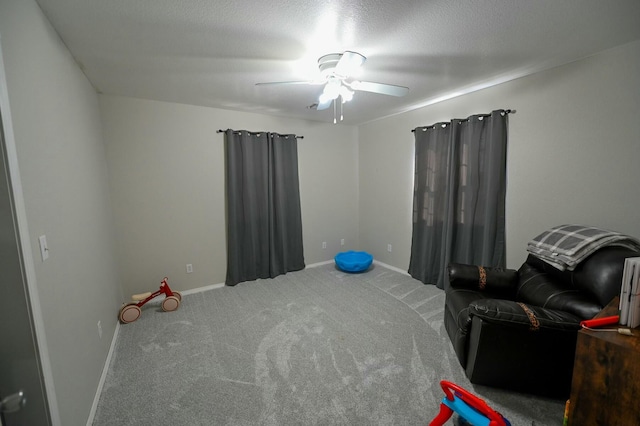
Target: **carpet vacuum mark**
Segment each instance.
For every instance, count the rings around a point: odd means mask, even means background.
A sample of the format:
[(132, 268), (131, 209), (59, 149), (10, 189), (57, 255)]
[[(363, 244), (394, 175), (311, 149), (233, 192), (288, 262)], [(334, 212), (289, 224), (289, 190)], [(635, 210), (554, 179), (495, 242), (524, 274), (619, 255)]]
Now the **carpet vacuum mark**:
[(563, 403), (469, 384), (456, 358), (443, 326), (444, 292), (376, 264), (364, 274), (345, 274), (329, 264), (284, 275), (271, 280), (259, 280), (185, 296), (179, 310), (165, 314), (155, 304), (144, 310), (139, 320), (121, 327), (93, 425), (425, 425), (436, 415), (443, 395), (438, 382), (444, 379), (455, 382), (477, 394), (516, 425), (558, 425), (562, 423)]

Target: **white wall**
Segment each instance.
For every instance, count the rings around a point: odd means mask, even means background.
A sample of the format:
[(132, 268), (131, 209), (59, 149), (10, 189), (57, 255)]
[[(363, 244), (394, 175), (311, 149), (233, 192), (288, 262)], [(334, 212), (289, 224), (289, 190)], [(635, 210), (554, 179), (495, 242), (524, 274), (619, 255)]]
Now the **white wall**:
[[(359, 126), (360, 196), (359, 222), (361, 246), (381, 261), (406, 270), (410, 259), (414, 140), (411, 131), (415, 127), (503, 108), (518, 110), (510, 119), (507, 201), (507, 266), (516, 268), (525, 260), (527, 241), (550, 226), (566, 223), (578, 223), (608, 228), (640, 237), (640, 119), (640, 40), (579, 61), (410, 112)], [(393, 243), (393, 253), (386, 252), (387, 243)]]
[[(31, 247), (38, 251), (38, 235), (46, 234), (50, 251), (50, 258), (43, 263), (36, 251), (34, 268), (61, 425), (81, 425), (86, 423), (116, 324), (121, 298), (113, 235), (113, 223), (109, 197), (107, 173), (97, 95), (41, 12), (34, 0), (1, 0), (0, 5), (0, 31), (11, 114), (26, 213)], [(97, 321), (102, 323), (103, 338), (98, 337)]]
[[(357, 128), (171, 103), (100, 95), (100, 100), (117, 233), (121, 270), (126, 291), (132, 293), (152, 290), (165, 275), (173, 288), (185, 290), (224, 282), (226, 270), (224, 159), (224, 135), (215, 133), (219, 129), (228, 129), (293, 133), (303, 136), (298, 142), (299, 170), (305, 258), (306, 264), (330, 260), (338, 251), (358, 247), (357, 220)], [(187, 275), (185, 266), (188, 262), (193, 265), (193, 273)], [(322, 241), (327, 241), (327, 249), (322, 250)], [(346, 240), (345, 247), (339, 246), (342, 238)]]

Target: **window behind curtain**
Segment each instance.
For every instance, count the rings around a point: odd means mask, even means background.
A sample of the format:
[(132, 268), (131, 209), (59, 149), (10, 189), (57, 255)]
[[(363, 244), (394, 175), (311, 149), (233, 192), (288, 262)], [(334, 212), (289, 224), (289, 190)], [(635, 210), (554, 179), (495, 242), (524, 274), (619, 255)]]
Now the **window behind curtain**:
[(491, 266), (505, 266), (505, 214), (507, 131), (508, 120), (506, 111), (500, 110), (484, 115), (475, 115), (463, 120), (459, 119), (415, 129), (415, 166), (412, 244), (409, 274), (427, 284), (434, 284), (444, 289), (446, 278), (444, 274), (448, 263), (453, 262)]
[(226, 130), (225, 135), (227, 213), (227, 272), (225, 284), (233, 286), (240, 282), (265, 278), (272, 278), (290, 271), (300, 270), (305, 267), (304, 260), (297, 157), (297, 139), (295, 135), (282, 135), (271, 133)]

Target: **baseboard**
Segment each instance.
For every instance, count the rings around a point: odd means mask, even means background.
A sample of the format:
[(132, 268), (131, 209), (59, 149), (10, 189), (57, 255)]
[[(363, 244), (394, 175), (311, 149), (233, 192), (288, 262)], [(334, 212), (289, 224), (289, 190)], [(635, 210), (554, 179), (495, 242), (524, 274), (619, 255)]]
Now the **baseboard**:
[[(219, 284), (214, 284), (187, 290), (178, 290), (182, 295), (186, 295), (198, 293), (210, 290), (217, 289), (224, 287), (226, 285), (223, 283), (217, 283)], [(329, 261), (320, 262), (305, 266), (306, 268), (310, 268), (317, 267), (328, 264), (334, 263), (334, 260), (327, 260)]]
[(320, 262), (308, 265), (306, 265), (306, 268), (312, 268), (322, 266), (328, 264), (334, 263), (335, 262), (332, 258), (331, 260)]
[(193, 289), (187, 290), (179, 290), (180, 294), (182, 295), (186, 295), (198, 293), (214, 289), (216, 289), (224, 287), (225, 285), (224, 283), (220, 283), (218, 284), (214, 284)]
[(92, 426), (96, 412), (102, 391), (106, 378), (110, 364), (114, 351), (121, 324), (118, 320), (107, 356), (98, 385), (94, 399), (87, 421), (86, 426)]
[(410, 274), (406, 271), (401, 269), (387, 264), (376, 260), (374, 259), (373, 263), (381, 266), (399, 273), (404, 275), (406, 276), (410, 276)]
[[(374, 259), (373, 263), (386, 268), (407, 276), (411, 276), (410, 275), (407, 271), (387, 264)], [(306, 268), (312, 268), (334, 263), (335, 262), (332, 258), (332, 260), (325, 261), (316, 263), (309, 265), (306, 266)]]
[[(182, 295), (186, 295), (198, 293), (210, 290), (217, 289), (224, 287), (226, 285), (223, 283), (217, 283), (219, 284), (214, 284), (196, 288), (188, 290), (179, 290)], [(320, 266), (333, 263), (335, 260), (327, 260), (329, 261), (320, 262), (304, 266), (307, 268), (311, 268)]]
[[(217, 283), (219, 284), (214, 284), (187, 290), (177, 290), (183, 295), (187, 295), (194, 294), (215, 289), (223, 288), (226, 285), (223, 283)], [(328, 264), (334, 263), (334, 260), (329, 260), (327, 261), (320, 262), (304, 266), (307, 268), (310, 268), (322, 266)], [(388, 266), (382, 265), (386, 267)]]

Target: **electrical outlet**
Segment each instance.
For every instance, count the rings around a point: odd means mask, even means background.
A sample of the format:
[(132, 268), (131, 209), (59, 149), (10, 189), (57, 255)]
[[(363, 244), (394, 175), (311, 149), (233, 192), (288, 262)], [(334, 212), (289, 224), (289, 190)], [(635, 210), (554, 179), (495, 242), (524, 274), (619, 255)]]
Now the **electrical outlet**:
[(392, 245), (390, 244), (387, 245), (387, 250), (388, 252), (392, 252)]
[(102, 337), (102, 332), (101, 321), (98, 321), (97, 323), (98, 333), (100, 340)]
[(340, 240), (341, 247), (342, 246), (346, 245), (345, 244), (345, 240), (344, 238)]
[(193, 271), (193, 265), (191, 264), (187, 264), (186, 267), (186, 273), (192, 273)]
[(326, 242), (322, 242), (322, 249), (326, 249), (327, 248), (327, 244)]

